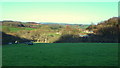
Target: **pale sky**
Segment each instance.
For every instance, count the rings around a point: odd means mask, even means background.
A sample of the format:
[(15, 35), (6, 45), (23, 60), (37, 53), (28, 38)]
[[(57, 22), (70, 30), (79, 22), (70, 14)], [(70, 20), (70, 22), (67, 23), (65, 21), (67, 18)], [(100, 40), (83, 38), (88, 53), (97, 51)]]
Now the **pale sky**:
[(116, 2), (120, 1), (120, 0), (1, 0), (1, 2)]
[(9, 20), (22, 21), (26, 21), (43, 22), (49, 22), (62, 23), (66, 23), (83, 24), (90, 24), (91, 22), (96, 23), (106, 20), (112, 17), (117, 17), (118, 15), (118, 3), (116, 2), (5, 2), (1, 3), (2, 5), (2, 16), (0, 20)]

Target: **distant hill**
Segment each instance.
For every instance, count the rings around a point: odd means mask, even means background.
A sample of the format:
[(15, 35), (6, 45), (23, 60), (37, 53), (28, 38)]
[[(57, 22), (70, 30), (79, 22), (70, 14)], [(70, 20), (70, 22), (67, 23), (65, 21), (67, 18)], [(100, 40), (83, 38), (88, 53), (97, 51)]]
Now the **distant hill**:
[(48, 26), (55, 25), (65, 25), (78, 26), (83, 29), (87, 28), (89, 25), (85, 24), (72, 24), (66, 23), (62, 23), (48, 22), (42, 22), (38, 23), (34, 22), (25, 22), (17, 21), (7, 20), (3, 20), (5, 21), (0, 21), (3, 26), (8, 26), (21, 27), (26, 27), (35, 28), (40, 26), (38, 25), (50, 25)]
[(15, 21), (7, 20), (3, 20), (5, 21), (0, 21), (0, 23), (4, 26), (8, 26), (21, 27), (35, 27), (37, 25), (42, 25), (40, 23), (32, 22), (27, 22)]
[(101, 22), (96, 25), (92, 25), (87, 28), (89, 30), (95, 30), (100, 29), (104, 27), (111, 26), (118, 26), (118, 20), (120, 20), (120, 17), (115, 17), (111, 18), (105, 21)]
[(55, 24), (66, 25), (83, 25), (81, 24), (73, 24), (65, 23), (61, 23), (49, 22), (39, 22), (42, 24)]
[(1, 24), (7, 26), (11, 26), (22, 27), (26, 27), (21, 23), (23, 22), (17, 21), (5, 20), (0, 22), (3, 23)]

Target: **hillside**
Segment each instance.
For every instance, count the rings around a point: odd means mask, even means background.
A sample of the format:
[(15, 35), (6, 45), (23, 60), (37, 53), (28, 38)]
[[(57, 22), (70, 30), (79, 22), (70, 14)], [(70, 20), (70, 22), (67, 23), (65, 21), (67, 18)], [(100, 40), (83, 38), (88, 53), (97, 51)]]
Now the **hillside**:
[(118, 24), (119, 24), (120, 17), (114, 17), (112, 18), (111, 18), (102, 22), (101, 22), (96, 25), (92, 25), (87, 28), (87, 29), (91, 30), (95, 30), (105, 27), (110, 26), (114, 26), (118, 27), (119, 26), (120, 27)]
[[(52, 43), (58, 40), (59, 40), (59, 39), (62, 35), (67, 34), (79, 35), (81, 33), (86, 33), (81, 30), (85, 30), (86, 27), (88, 27), (88, 25), (74, 24), (62, 24), (56, 23), (58, 24), (54, 23), (50, 24), (44, 23), (44, 24), (33, 22), (25, 22), (11, 21), (5, 20), (7, 21), (1, 21), (2, 25), (2, 32), (4, 32), (6, 34), (11, 35), (15, 37), (23, 38), (34, 41), (34, 42), (45, 43)], [(7, 43), (11, 42), (11, 41), (6, 41), (6, 43)], [(14, 43), (15, 39), (14, 41), (12, 41), (12, 43)], [(4, 41), (5, 43), (5, 40)]]
[[(96, 25), (92, 25), (88, 26), (90, 25), (76, 24), (50, 24), (44, 23), (46, 24), (39, 23), (39, 24), (35, 22), (28, 22), (24, 23), (26, 22), (10, 21), (2, 21), (2, 25), (3, 31), (1, 32), (4, 32), (6, 34), (11, 35), (15, 37), (24, 38), (28, 40), (30, 40), (34, 42), (43, 43), (89, 43), (87, 42), (92, 43), (90, 42), (94, 43), (98, 42), (96, 43), (114, 43), (119, 42), (118, 39), (118, 35), (120, 35), (120, 26), (118, 24), (118, 19), (120, 19), (120, 18), (116, 17), (112, 17), (114, 18), (111, 18), (105, 21), (101, 22)], [(12, 41), (5, 41), (4, 39), (4, 43), (6, 43), (6, 44)], [(14, 43), (16, 39), (17, 42), (18, 41), (16, 38), (15, 40), (11, 42)], [(10, 38), (13, 39), (15, 38)]]
[(95, 31), (93, 32), (96, 34), (99, 38), (99, 36), (104, 38), (105, 39), (111, 40), (111, 42), (116, 40), (118, 42), (120, 41), (118, 40), (120, 37), (119, 38), (120, 32), (120, 27), (119, 23), (120, 21), (120, 17), (114, 17), (112, 18), (111, 18), (105, 21), (101, 22), (96, 25), (92, 25), (87, 28), (89, 30)]

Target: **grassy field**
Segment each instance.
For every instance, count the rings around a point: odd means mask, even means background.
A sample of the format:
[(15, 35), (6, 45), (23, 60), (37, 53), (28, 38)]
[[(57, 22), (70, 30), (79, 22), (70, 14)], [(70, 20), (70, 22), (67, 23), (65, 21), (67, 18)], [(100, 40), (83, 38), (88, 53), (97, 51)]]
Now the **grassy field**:
[(5, 28), (9, 29), (10, 32), (16, 32), (22, 30), (36, 30), (34, 28), (22, 27), (23, 28), (19, 27), (14, 27), (2, 26), (2, 29), (7, 29)]
[(49, 44), (37, 43), (33, 45), (19, 44), (15, 44), (3, 46), (2, 48), (3, 52), (2, 50), (3, 55), (2, 56), (3, 58), (2, 63), (3, 61), (3, 66), (117, 66), (118, 60), (118, 47), (117, 43), (71, 43), (51, 43)]

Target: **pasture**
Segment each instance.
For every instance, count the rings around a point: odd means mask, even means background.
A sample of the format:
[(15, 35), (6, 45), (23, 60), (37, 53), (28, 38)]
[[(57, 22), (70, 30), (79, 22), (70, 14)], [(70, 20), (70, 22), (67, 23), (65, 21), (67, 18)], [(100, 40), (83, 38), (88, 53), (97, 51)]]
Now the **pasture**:
[(118, 44), (116, 43), (48, 43), (36, 43), (33, 45), (21, 44), (3, 45), (2, 50), (2, 62), (3, 66), (117, 66), (118, 64)]
[(0, 27), (2, 27), (2, 28), (5, 32), (6, 30), (12, 32), (16, 32), (22, 30), (36, 30), (34, 28), (22, 27), (17, 27), (9, 26), (11, 27), (5, 26), (1, 26)]

